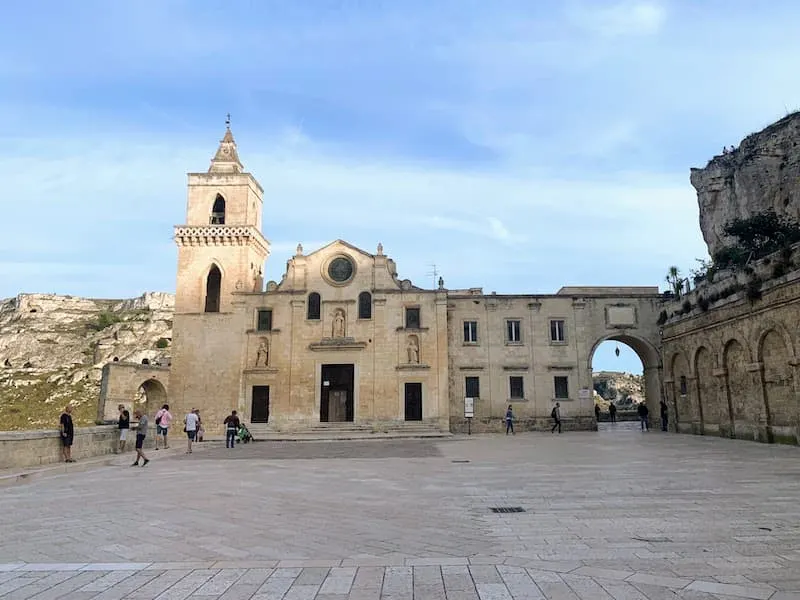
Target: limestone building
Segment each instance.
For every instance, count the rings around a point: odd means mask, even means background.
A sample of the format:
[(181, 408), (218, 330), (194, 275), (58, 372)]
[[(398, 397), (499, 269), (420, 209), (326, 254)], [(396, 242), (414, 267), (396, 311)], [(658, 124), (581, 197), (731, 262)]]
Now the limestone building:
[[(436, 289), (424, 289), (398, 277), (397, 267), (378, 242), (370, 252), (339, 240), (307, 253), (299, 244), (280, 282), (263, 282), (263, 267), (270, 254), (270, 243), (260, 232), (264, 191), (252, 175), (244, 171), (233, 136), (228, 127), (207, 173), (189, 173), (186, 223), (175, 228), (178, 260), (171, 366), (149, 376), (146, 383), (164, 390), (152, 396), (162, 402), (165, 395), (178, 414), (197, 406), (211, 432), (220, 431), (223, 418), (236, 408), (256, 432), (320, 428), (336, 422), (366, 427), (425, 427), (437, 430), (466, 430), (468, 415), (473, 430), (497, 429), (509, 403), (524, 429), (546, 427), (553, 404), (560, 401), (568, 428), (594, 428), (591, 358), (600, 342), (614, 338), (633, 346), (644, 363), (648, 397), (657, 405), (661, 392), (657, 318), (661, 303), (657, 288), (565, 288), (552, 295), (486, 295), (480, 289), (448, 290), (441, 279)], [(106, 367), (103, 401), (109, 414), (144, 374), (140, 366), (115, 363)]]

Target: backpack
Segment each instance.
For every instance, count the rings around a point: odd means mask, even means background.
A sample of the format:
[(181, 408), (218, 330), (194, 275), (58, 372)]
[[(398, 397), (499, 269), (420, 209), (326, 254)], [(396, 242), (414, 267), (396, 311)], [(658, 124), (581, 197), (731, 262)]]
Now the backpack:
[(551, 412), (551, 418), (556, 418), (557, 414), (557, 410), (554, 406)]
[(160, 425), (162, 418), (163, 412), (163, 408), (156, 416), (155, 421), (156, 425)]

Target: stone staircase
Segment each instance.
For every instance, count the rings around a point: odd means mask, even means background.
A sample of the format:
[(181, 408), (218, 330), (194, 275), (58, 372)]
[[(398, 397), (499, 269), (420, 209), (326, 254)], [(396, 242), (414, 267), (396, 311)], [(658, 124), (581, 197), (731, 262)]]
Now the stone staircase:
[(336, 440), (385, 439), (433, 438), (447, 438), (453, 435), (448, 431), (442, 431), (436, 423), (414, 422), (399, 422), (367, 423), (340, 422), (334, 423), (314, 423), (302, 429), (281, 431), (270, 424), (248, 424), (247, 426), (256, 441), (313, 441)]

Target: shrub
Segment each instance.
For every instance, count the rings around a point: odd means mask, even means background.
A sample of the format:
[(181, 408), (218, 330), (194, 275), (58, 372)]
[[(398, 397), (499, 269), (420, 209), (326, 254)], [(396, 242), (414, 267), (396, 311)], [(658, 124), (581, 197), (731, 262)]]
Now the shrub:
[(156, 344), (156, 348), (161, 349), (167, 348), (169, 345), (169, 341), (165, 338), (162, 337), (157, 340)]
[(760, 278), (756, 277), (752, 277), (748, 282), (746, 289), (746, 293), (747, 297), (750, 301), (754, 301), (758, 300), (762, 297), (761, 286), (762, 282)]
[(668, 315), (666, 310), (662, 310), (659, 315), (657, 322), (659, 326), (664, 324), (667, 320), (668, 319)]
[(100, 313), (100, 314), (95, 322), (88, 324), (88, 327), (96, 331), (100, 331), (114, 324), (122, 321), (122, 318), (118, 315), (111, 312), (105, 311)]
[(687, 299), (682, 304), (682, 309), (685, 314), (687, 314), (691, 312), (692, 308), (691, 302)]
[(786, 274), (786, 266), (781, 262), (774, 264), (772, 271), (772, 278), (780, 278)]
[(709, 308), (709, 300), (702, 296), (699, 296), (698, 299), (697, 303), (699, 308), (704, 312), (708, 310)]

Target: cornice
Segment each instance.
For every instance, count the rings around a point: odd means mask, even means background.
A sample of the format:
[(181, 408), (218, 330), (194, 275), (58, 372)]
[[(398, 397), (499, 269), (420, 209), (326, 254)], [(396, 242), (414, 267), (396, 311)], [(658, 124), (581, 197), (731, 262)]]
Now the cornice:
[(195, 226), (181, 225), (174, 228), (174, 240), (179, 247), (184, 246), (239, 246), (254, 245), (263, 251), (265, 255), (269, 255), (269, 243), (255, 226), (240, 226), (218, 225)]

